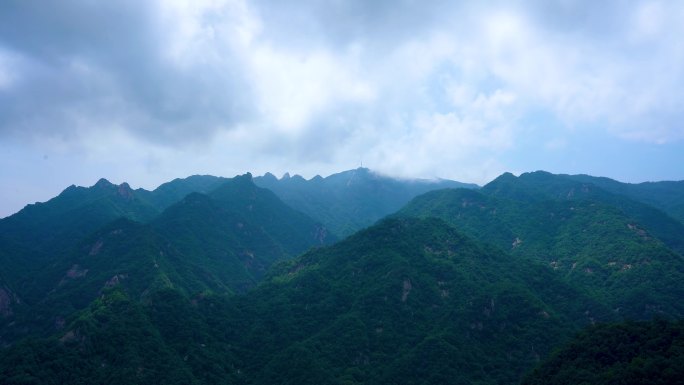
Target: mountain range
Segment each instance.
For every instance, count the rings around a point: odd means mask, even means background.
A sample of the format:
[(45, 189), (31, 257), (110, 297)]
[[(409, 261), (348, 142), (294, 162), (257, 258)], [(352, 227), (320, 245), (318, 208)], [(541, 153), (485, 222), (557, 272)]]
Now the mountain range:
[(381, 175), (366, 168), (359, 168), (323, 177), (317, 176), (309, 180), (297, 175), (291, 176), (287, 173), (280, 179), (269, 173), (254, 179), (255, 184), (273, 191), (287, 204), (321, 222), (334, 233), (341, 237), (347, 236), (398, 210), (413, 198), (428, 191), (447, 188), (458, 188), (477, 189), (477, 185), (442, 179), (397, 179)]
[[(680, 211), (684, 196), (684, 182), (656, 182), (634, 185), (583, 175), (556, 175), (544, 172), (504, 174), (482, 187), (445, 180), (397, 180), (362, 168), (321, 178), (240, 175), (233, 178), (194, 176), (168, 182), (151, 191), (113, 184), (103, 179), (88, 188), (71, 186), (48, 202), (30, 205), (0, 223), (0, 384), (120, 383), (281, 384), (434, 384), (449, 383), (506, 384), (543, 382), (568, 356), (553, 350), (567, 345), (576, 351), (587, 349), (583, 329), (605, 324), (609, 331), (624, 330), (621, 323), (656, 319), (676, 322), (684, 316), (684, 226)], [(673, 328), (648, 329), (654, 340), (658, 331), (672, 334)], [(651, 347), (648, 357), (667, 352)]]

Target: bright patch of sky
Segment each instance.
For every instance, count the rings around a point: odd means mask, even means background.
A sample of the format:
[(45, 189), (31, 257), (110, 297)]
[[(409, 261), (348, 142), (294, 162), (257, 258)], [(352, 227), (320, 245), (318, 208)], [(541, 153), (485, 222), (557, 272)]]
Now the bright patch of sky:
[(230, 176), (246, 172), (322, 176), (363, 165), (386, 174), (405, 177), (439, 177), (483, 184), (506, 171), (517, 173), (542, 169), (559, 173), (587, 173), (632, 182), (684, 178), (684, 11), (684, 3), (677, 1), (508, 1), (470, 2), (437, 1), (203, 0), (94, 2), (82, 0), (58, 1), (10, 0), (0, 4), (0, 203), (0, 218), (32, 202), (47, 200), (69, 185), (93, 185), (100, 177), (149, 189), (174, 178), (197, 174)]

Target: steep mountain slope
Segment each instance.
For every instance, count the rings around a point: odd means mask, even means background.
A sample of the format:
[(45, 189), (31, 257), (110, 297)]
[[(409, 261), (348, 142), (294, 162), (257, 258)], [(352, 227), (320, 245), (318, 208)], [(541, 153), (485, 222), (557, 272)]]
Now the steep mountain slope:
[(146, 221), (158, 214), (157, 210), (142, 199), (125, 183), (117, 186), (102, 178), (93, 186), (88, 188), (72, 186), (64, 190), (61, 194), (47, 202), (28, 205), (19, 212), (0, 221), (0, 261), (3, 265), (0, 269), (0, 287), (5, 286), (12, 288), (16, 296), (28, 302), (36, 302), (35, 294), (43, 295), (32, 282), (51, 263), (62, 258), (66, 258), (75, 245), (94, 230), (120, 217), (125, 217), (135, 220)]
[(619, 182), (609, 178), (584, 175), (569, 175), (568, 177), (574, 180), (595, 185), (605, 190), (616, 194), (623, 195), (640, 202), (645, 203), (660, 209), (664, 212), (676, 219), (684, 223), (684, 181), (673, 181), (647, 182), (635, 184)]
[(244, 316), (254, 320), (247, 336), (250, 346), (258, 346), (257, 351), (248, 351), (243, 373), (257, 377), (255, 383), (377, 383), (455, 383), (477, 381), (484, 383), (513, 383), (527, 366), (575, 327), (589, 321), (587, 314), (594, 316), (609, 313), (587, 297), (557, 281), (545, 268), (530, 264), (518, 264), (504, 253), (477, 243), (463, 236), (440, 220), (386, 220), (331, 247), (311, 252), (278, 267), (271, 278), (257, 290), (238, 300)]
[(157, 210), (139, 197), (126, 183), (115, 185), (102, 178), (90, 188), (71, 186), (66, 189), (58, 196), (46, 202), (28, 205), (19, 212), (0, 221), (0, 242), (11, 241), (38, 253), (55, 252), (71, 245), (74, 239), (79, 239), (95, 229), (119, 217), (126, 217), (133, 220), (146, 221), (158, 214)]
[(235, 290), (244, 290), (255, 285), (270, 265), (277, 260), (295, 256), (314, 246), (319, 246), (333, 242), (335, 238), (322, 226), (303, 214), (287, 206), (272, 193), (253, 184), (250, 173), (226, 181), (208, 195), (193, 193), (169, 208), (150, 224), (156, 231), (167, 239), (183, 255), (201, 259), (208, 275), (221, 275), (219, 281)]
[(180, 356), (170, 349), (151, 320), (147, 312), (139, 302), (133, 301), (121, 290), (110, 290), (96, 300), (73, 321), (71, 328), (58, 339), (36, 340), (25, 341), (8, 350), (0, 351), (0, 383), (10, 384), (196, 384), (195, 379)]
[[(110, 286), (121, 286), (135, 301), (143, 301), (150, 292), (163, 288), (175, 288), (185, 295), (203, 292), (226, 293), (245, 290), (256, 285), (270, 265), (279, 260), (293, 257), (313, 247), (324, 245), (335, 240), (324, 228), (305, 215), (286, 206), (270, 191), (256, 187), (248, 174), (225, 181), (208, 196), (194, 192), (169, 208), (148, 224), (142, 224), (123, 218), (115, 220), (75, 243), (73, 247), (51, 257), (47, 262), (21, 278), (20, 292), (8, 284), (2, 284), (0, 296), (4, 317), (0, 318), (0, 341), (11, 341), (30, 333), (49, 333), (64, 326), (65, 321), (72, 313), (85, 307)], [(19, 299), (26, 305), (17, 309)]]
[(282, 244), (288, 253), (299, 254), (313, 245), (321, 245), (336, 240), (328, 234), (327, 229), (318, 224), (305, 214), (288, 206), (272, 192), (266, 189), (257, 187), (254, 183), (250, 173), (235, 178), (210, 193), (211, 198), (227, 209), (237, 212), (260, 224), (264, 229)]
[(403, 180), (383, 176), (365, 168), (359, 168), (324, 177), (317, 176), (308, 181), (297, 175), (290, 177), (288, 173), (282, 179), (276, 179), (271, 173), (254, 179), (255, 184), (273, 191), (287, 204), (320, 221), (335, 234), (341, 237), (347, 236), (360, 229), (369, 226), (379, 219), (396, 211), (414, 197), (427, 191), (450, 187), (477, 188), (477, 186), (448, 180)]
[[(25, 284), (24, 295), (31, 300), (24, 303), (0, 330), (0, 341), (11, 342), (28, 335), (48, 335), (61, 330), (76, 313), (101, 296), (103, 292), (113, 287), (121, 288), (136, 301), (147, 301), (151, 293), (164, 288), (174, 288), (184, 293), (195, 293), (205, 291), (230, 292), (232, 281), (221, 278), (238, 276), (245, 271), (219, 270), (215, 272), (200, 263), (202, 256), (181, 254), (172, 243), (158, 234), (149, 226), (121, 218), (105, 226), (84, 239), (65, 257), (54, 261), (39, 273), (32, 274)], [(233, 267), (228, 260), (221, 268)]]
[[(661, 242), (659, 234), (677, 234), (676, 222), (656, 209), (603, 190), (593, 185), (543, 173), (535, 173), (517, 178), (506, 174), (481, 190), (447, 189), (429, 192), (416, 198), (395, 217), (386, 219), (331, 246), (317, 247), (335, 239), (310, 217), (285, 205), (274, 193), (256, 186), (249, 174), (224, 181), (204, 176), (171, 182), (165, 203), (155, 203), (137, 189), (133, 195), (144, 209), (166, 207), (160, 215), (134, 219), (120, 218), (87, 230), (88, 217), (75, 220), (79, 234), (52, 254), (12, 235), (3, 238), (9, 248), (0, 247), (0, 261), (11, 261), (18, 255), (37, 253), (44, 258), (39, 266), (28, 269), (0, 265), (0, 384), (52, 383), (329, 384), (440, 384), (445, 383), (516, 384), (539, 360), (588, 324), (652, 316), (681, 317), (684, 312), (684, 272), (682, 256), (671, 249), (674, 241)], [(170, 204), (174, 196), (196, 188), (205, 192), (193, 192)]]
[(607, 324), (590, 328), (582, 333), (561, 349), (555, 352), (521, 382), (526, 385), (539, 384), (594, 384), (598, 385), (609, 384), (681, 384), (684, 379), (684, 321), (670, 322), (656, 320), (648, 322), (629, 322), (621, 324)]
[[(180, 200), (186, 191), (205, 190), (226, 180), (214, 177), (195, 176), (165, 184), (151, 192), (142, 189), (132, 190), (128, 184), (114, 185), (103, 178), (91, 187), (71, 186), (48, 202), (29, 205), (16, 214), (0, 220), (0, 325), (13, 322), (13, 316), (17, 313), (13, 308), (28, 303), (35, 304), (44, 299), (46, 295), (69, 269), (77, 264), (79, 244), (93, 232), (119, 218), (126, 218), (140, 222), (150, 221), (175, 199)], [(141, 245), (130, 245), (135, 248)]]
[(593, 184), (585, 182), (579, 182), (566, 175), (556, 175), (546, 172), (539, 171), (535, 172), (522, 174), (517, 178), (511, 174), (507, 173), (497, 178), (483, 187), (482, 192), (490, 196), (509, 199), (525, 203), (548, 201), (565, 201), (590, 200), (615, 207), (620, 210), (627, 216), (634, 219), (672, 249), (684, 255), (684, 224), (676, 220), (652, 206), (631, 199), (625, 196), (611, 193)]
[(561, 190), (567, 186), (549, 186), (547, 190), (531, 188), (528, 194), (526, 185), (516, 186), (513, 179), (507, 190), (500, 186), (493, 190), (489, 184), (479, 191), (470, 191), (461, 189), (430, 192), (415, 199), (398, 213), (402, 216), (433, 217), (441, 218), (470, 235), (482, 240), (491, 242), (521, 258), (531, 258), (545, 263), (568, 282), (588, 290), (604, 303), (609, 304), (616, 314), (629, 318), (647, 318), (655, 314), (684, 316), (684, 307), (680, 299), (684, 297), (684, 259), (652, 235), (649, 229), (617, 208), (592, 197), (570, 199), (544, 199), (555, 188)]
[(152, 191), (141, 189), (132, 190), (128, 184), (114, 185), (105, 179), (101, 179), (91, 187), (70, 186), (56, 197), (44, 203), (29, 204), (19, 212), (6, 218), (0, 219), (0, 243), (2, 251), (20, 247), (22, 256), (31, 252), (38, 254), (51, 253), (72, 246), (74, 240), (79, 240), (95, 229), (119, 217), (123, 217), (139, 222), (147, 222), (154, 218), (165, 209), (192, 192), (208, 193), (229, 179), (219, 177), (195, 175), (184, 179), (177, 179), (162, 185)]
[[(439, 219), (386, 220), (331, 247), (314, 250), (278, 266), (265, 283), (245, 295), (228, 298), (214, 295), (189, 297), (172, 288), (156, 290), (141, 305), (122, 292), (106, 292), (55, 337), (35, 343), (25, 342), (1, 353), (0, 378), (6, 383), (26, 375), (41, 383), (58, 374), (57, 368), (72, 364), (84, 369), (80, 381), (97, 382), (104, 374), (116, 379), (134, 372), (133, 383), (144, 383), (145, 374), (162, 372), (171, 361), (180, 381), (204, 383), (289, 384), (363, 383), (368, 384), (403, 383), (514, 383), (542, 356), (595, 317), (609, 321), (611, 313), (587, 296), (558, 281), (548, 269), (534, 264), (520, 264), (504, 253), (464, 237)], [(123, 359), (118, 359), (108, 341), (120, 341), (133, 338)], [(114, 309), (119, 305), (131, 313), (130, 321), (119, 317)], [(158, 352), (158, 358), (150, 356), (145, 347)]]

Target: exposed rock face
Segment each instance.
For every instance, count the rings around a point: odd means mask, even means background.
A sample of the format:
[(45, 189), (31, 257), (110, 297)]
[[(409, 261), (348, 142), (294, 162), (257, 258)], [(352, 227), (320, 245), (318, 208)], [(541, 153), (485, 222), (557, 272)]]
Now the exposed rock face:
[(515, 248), (519, 246), (523, 242), (520, 238), (516, 237), (514, 241), (512, 243), (512, 248)]
[(321, 244), (325, 244), (326, 240), (328, 237), (328, 231), (325, 227), (321, 225), (317, 225), (314, 231), (314, 238), (317, 242)]
[(11, 316), (13, 313), (11, 304), (16, 301), (14, 294), (5, 288), (0, 288), (0, 316), (5, 317)]
[(74, 264), (65, 274), (63, 278), (62, 278), (57, 286), (61, 286), (67, 283), (68, 281), (80, 278), (86, 276), (89, 270), (89, 269), (80, 268), (82, 267), (78, 264)]
[(102, 239), (99, 239), (91, 248), (89, 252), (89, 256), (94, 256), (98, 254), (104, 243)]
[(120, 196), (126, 200), (132, 200), (133, 198), (133, 191), (128, 184), (128, 183), (125, 182), (118, 186), (118, 192), (119, 196)]
[(119, 284), (121, 281), (127, 277), (125, 274), (119, 274), (115, 275), (107, 281), (106, 280), (104, 288), (110, 288)]
[(88, 269), (81, 269), (79, 265), (75, 264), (68, 271), (67, 270), (66, 277), (74, 279), (75, 278), (81, 277), (86, 275), (88, 271)]
[(404, 279), (403, 283), (402, 298), (402, 302), (405, 302), (412, 288), (412, 285), (410, 280), (408, 279)]

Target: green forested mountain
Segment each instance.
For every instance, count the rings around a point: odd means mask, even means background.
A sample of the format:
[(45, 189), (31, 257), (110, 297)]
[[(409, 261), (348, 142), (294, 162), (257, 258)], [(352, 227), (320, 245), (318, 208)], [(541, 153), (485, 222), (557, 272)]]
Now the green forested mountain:
[[(113, 285), (121, 285), (134, 300), (141, 300), (152, 291), (170, 286), (184, 293), (243, 291), (255, 285), (270, 265), (278, 260), (293, 257), (312, 247), (329, 243), (335, 239), (324, 228), (305, 215), (286, 206), (272, 192), (255, 186), (249, 174), (226, 180), (208, 195), (193, 192), (145, 225), (123, 217), (98, 228), (88, 236), (71, 239), (72, 245), (34, 262), (28, 274), (18, 274), (21, 270), (4, 266), (3, 271), (20, 275), (14, 282), (9, 280), (1, 286), (0, 308), (5, 316), (0, 319), (0, 341), (10, 341), (22, 335), (41, 332), (50, 332), (62, 328), (67, 317), (75, 311), (84, 308), (106, 288)], [(22, 254), (2, 250), (6, 258), (23, 258)], [(63, 215), (71, 215), (65, 208)]]
[(0, 381), (4, 384), (182, 384), (198, 383), (186, 366), (183, 358), (169, 348), (150, 316), (150, 312), (140, 302), (131, 300), (124, 291), (114, 288), (106, 291), (72, 321), (67, 332), (62, 332), (58, 338), (26, 340), (0, 352)]
[[(197, 383), (296, 384), (355, 383), (376, 384), (399, 383), (513, 383), (553, 346), (589, 323), (592, 316), (610, 315), (599, 303), (555, 278), (551, 271), (540, 265), (518, 263), (504, 252), (469, 239), (438, 219), (388, 219), (331, 247), (311, 251), (274, 269), (263, 285), (244, 295), (229, 297), (210, 295), (190, 296), (170, 287), (150, 292), (144, 301), (135, 301), (125, 284), (115, 286), (77, 315), (62, 332), (49, 339), (21, 343), (2, 352), (0, 376), (2, 383), (61, 383), (73, 381), (113, 383), (129, 376), (129, 383), (160, 383), (154, 376), (160, 373), (170, 383)], [(82, 368), (77, 375), (61, 373), (59, 369), (72, 365)], [(118, 341), (126, 348), (121, 352), (109, 344)], [(174, 363), (172, 372), (167, 372), (170, 363)]]
[(271, 264), (280, 259), (293, 257), (313, 246), (318, 246), (333, 242), (335, 238), (322, 226), (304, 214), (285, 205), (272, 192), (254, 185), (250, 173), (226, 181), (208, 195), (193, 193), (169, 208), (151, 223), (152, 227), (170, 242), (181, 255), (203, 261), (206, 276), (222, 276), (217, 281), (232, 290), (244, 290), (255, 285)]
[[(71, 250), (84, 238), (100, 227), (120, 217), (127, 217), (135, 220), (144, 221), (152, 218), (158, 213), (156, 209), (140, 197), (126, 183), (116, 186), (103, 178), (90, 188), (71, 186), (56, 197), (44, 203), (31, 204), (16, 214), (0, 220), (0, 314), (5, 313), (6, 317), (0, 317), (0, 327), (14, 314), (17, 307), (36, 302), (49, 290), (46, 283), (39, 278), (43, 274), (52, 266), (70, 258)], [(0, 330), (0, 342), (5, 333)]]
[[(560, 179), (560, 183), (546, 183), (530, 183), (525, 175), (517, 179), (511, 175), (504, 175), (478, 191), (464, 190), (444, 190), (427, 193), (415, 199), (399, 212), (400, 216), (439, 217), (477, 239), (493, 243), (517, 257), (530, 258), (545, 263), (568, 282), (586, 289), (611, 306), (616, 313), (627, 318), (647, 318), (660, 313), (676, 316), (684, 316), (684, 259), (653, 234), (659, 232), (637, 220), (628, 209), (643, 204), (621, 203), (612, 205), (618, 198), (591, 185), (575, 186), (576, 182)], [(649, 224), (670, 223), (664, 214), (656, 214), (660, 216), (645, 222)]]
[(255, 352), (245, 352), (249, 358), (243, 372), (256, 376), (253, 383), (363, 383), (368, 384), (409, 383), (515, 383), (520, 374), (535, 361), (537, 356), (546, 354), (557, 338), (561, 339), (577, 326), (590, 322), (589, 317), (607, 313), (600, 304), (556, 279), (548, 269), (534, 264), (519, 264), (504, 252), (469, 239), (440, 220), (393, 219), (383, 221), (331, 247), (311, 252), (277, 267), (263, 285), (242, 299), (243, 315), (258, 321), (252, 325), (248, 339), (261, 348)]
[(163, 184), (151, 191), (137, 188), (136, 192), (143, 199), (156, 208), (160, 212), (177, 202), (189, 194), (195, 192), (207, 194), (219, 187), (222, 183), (226, 182), (228, 178), (219, 177), (207, 175), (194, 175), (182, 179), (178, 178)]
[(629, 322), (618, 324), (603, 324), (592, 327), (580, 334), (569, 343), (554, 353), (521, 382), (527, 385), (593, 384), (597, 385), (620, 384), (658, 384), (667, 385), (684, 383), (684, 321), (672, 322), (661, 320), (647, 322)]
[(28, 205), (18, 213), (0, 220), (0, 246), (7, 254), (14, 253), (16, 247), (18, 256), (12, 258), (12, 262), (19, 264), (26, 262), (32, 264), (35, 258), (49, 257), (73, 245), (74, 241), (82, 238), (99, 227), (119, 217), (126, 217), (139, 221), (147, 221), (159, 213), (155, 208), (142, 199), (125, 183), (117, 186), (101, 178), (95, 185), (90, 188), (71, 186), (56, 197), (46, 202)]
[(645, 182), (636, 184), (619, 182), (609, 178), (584, 175), (570, 175), (568, 177), (578, 181), (590, 183), (613, 193), (626, 196), (637, 201), (648, 204), (661, 210), (681, 222), (684, 222), (684, 181), (675, 181)]
[(281, 180), (269, 173), (261, 177), (254, 178), (255, 184), (273, 191), (287, 204), (321, 222), (335, 234), (341, 237), (346, 236), (372, 224), (379, 219), (396, 211), (414, 197), (431, 190), (446, 188), (478, 188), (473, 184), (467, 184), (448, 180), (396, 179), (377, 174), (366, 168), (359, 168), (331, 175), (325, 178), (318, 176), (308, 180), (296, 175), (291, 177), (287, 173)]
[[(680, 319), (684, 311), (684, 270), (682, 224), (655, 207), (585, 181), (541, 172), (520, 175), (504, 174), (481, 189), (440, 189), (417, 196), (395, 215), (337, 242), (324, 225), (280, 201), (287, 196), (346, 229), (368, 226), (370, 219), (436, 184), (388, 180), (362, 169), (325, 178), (256, 178), (280, 185), (280, 195), (255, 185), (250, 174), (229, 179), (205, 176), (174, 180), (151, 192), (101, 182), (90, 188), (70, 188), (48, 203), (31, 206), (0, 222), (0, 383), (5, 384), (274, 384), (514, 384), (559, 346), (570, 343), (572, 357), (560, 350), (525, 380), (531, 383), (566, 376), (562, 363), (581, 367), (585, 360), (606, 357), (593, 371), (604, 380), (622, 368), (638, 375), (679, 363), (674, 341), (663, 362), (653, 354), (664, 340), (653, 330), (666, 330), (675, 342), (682, 326), (674, 323), (638, 324), (592, 329), (573, 343), (571, 338), (588, 325), (653, 318)], [(612, 343), (585, 347), (598, 333)], [(617, 340), (618, 354), (610, 350)], [(664, 371), (663, 381), (674, 377)], [(631, 338), (630, 332), (648, 337)]]
[(149, 227), (127, 219), (121, 218), (105, 226), (80, 242), (70, 253), (46, 266), (39, 272), (34, 273), (25, 283), (21, 296), (25, 304), (24, 308), (18, 310), (12, 319), (12, 324), (3, 329), (3, 340), (10, 341), (25, 334), (50, 334), (63, 328), (67, 319), (79, 310), (84, 308), (101, 295), (102, 291), (111, 287), (120, 286), (137, 299), (142, 299), (152, 291), (169, 286), (176, 287), (180, 290), (187, 288), (202, 289), (189, 285), (187, 281), (196, 276), (185, 264), (178, 263), (184, 260), (179, 253)]
[(566, 175), (556, 175), (546, 172), (538, 171), (530, 173), (525, 173), (516, 178), (510, 173), (504, 174), (483, 187), (482, 192), (490, 196), (509, 199), (523, 203), (550, 201), (593, 201), (614, 207), (647, 228), (652, 235), (658, 238), (674, 250), (684, 255), (684, 223), (680, 222), (654, 207), (632, 199), (627, 196), (613, 193), (591, 183), (579, 181)]

